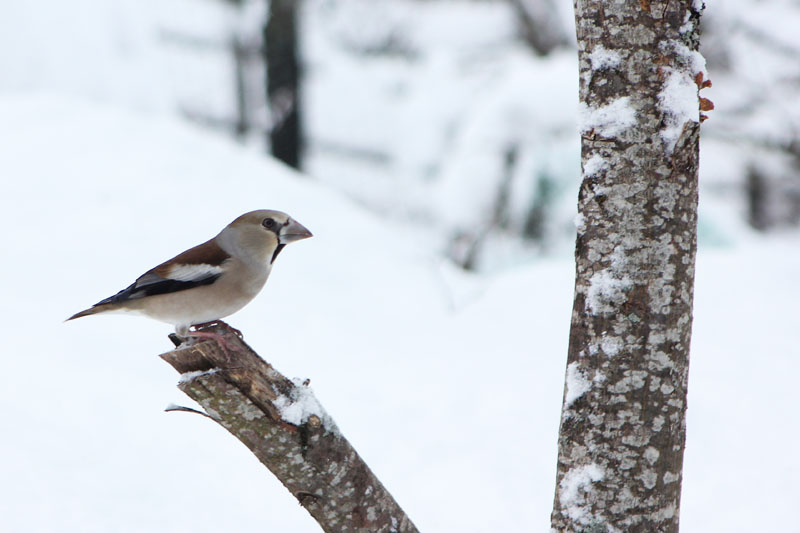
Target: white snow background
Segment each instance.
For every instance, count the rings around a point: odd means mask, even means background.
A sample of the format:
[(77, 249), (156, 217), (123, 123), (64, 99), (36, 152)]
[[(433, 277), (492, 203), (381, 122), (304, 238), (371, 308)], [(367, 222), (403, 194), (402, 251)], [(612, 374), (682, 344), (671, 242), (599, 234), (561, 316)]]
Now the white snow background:
[[(573, 77), (547, 79), (547, 95), (569, 90), (565, 101), (577, 102), (577, 61), (565, 52), (546, 64), (509, 50), (484, 107), (475, 110), (463, 94), (437, 108), (437, 98), (414, 100), (403, 118), (421, 137), (401, 162), (364, 189), (369, 167), (341, 164), (327, 175), (324, 156), (313, 159), (309, 176), (298, 175), (253, 149), (184, 121), (174, 109), (181, 91), (152, 35), (163, 18), (201, 25), (215, 16), (212, 2), (78, 0), (68, 3), (40, 0), (4, 6), (0, 13), (0, 213), (2, 229), (2, 372), (0, 376), (0, 532), (218, 532), (257, 528), (265, 531), (316, 532), (317, 525), (268, 471), (234, 438), (204, 417), (162, 411), (169, 403), (191, 404), (174, 386), (180, 377), (156, 355), (170, 349), (169, 326), (130, 316), (99, 316), (63, 324), (65, 317), (119, 290), (155, 264), (211, 237), (241, 212), (258, 208), (284, 209), (314, 232), (315, 238), (289, 246), (279, 258), (264, 292), (230, 320), (254, 349), (289, 377), (310, 378), (316, 397), (420, 529), (426, 532), (547, 531), (555, 486), (556, 440), (564, 383), (574, 269), (568, 241), (547, 257), (520, 256), (511, 266), (481, 274), (464, 274), (441, 258), (441, 228), (400, 217), (379, 217), (368, 204), (380, 206), (401, 189), (394, 177), (425, 164), (436, 145), (434, 126), (460, 112), (472, 124), (450, 149), (441, 189), (446, 191), (485, 132), (480, 126), (497, 120), (499, 101), (527, 93), (523, 65)], [(800, 239), (795, 232), (762, 237), (745, 230), (729, 198), (701, 196), (707, 234), (698, 257), (681, 525), (684, 532), (800, 531), (797, 522), (800, 423), (795, 405), (800, 359), (797, 310)], [(308, 120), (349, 134), (342, 108), (320, 105), (323, 97), (354, 101), (365, 98), (357, 91), (329, 92), (342, 81), (337, 72), (373, 71), (315, 47), (309, 76), (318, 114)], [(724, 181), (735, 160), (717, 142), (701, 153), (702, 180)], [(424, 64), (438, 88), (459, 86), (463, 71), (449, 71), (444, 44), (439, 63)], [(225, 92), (212, 76), (198, 75), (196, 97), (224, 108)], [(401, 154), (407, 137), (388, 135), (379, 113), (362, 117)], [(336, 176), (349, 174), (363, 194), (354, 201), (335, 189)], [(557, 130), (555, 112), (542, 103), (539, 118)], [(560, 111), (574, 119), (573, 142), (577, 142), (577, 105)], [(406, 64), (377, 75), (401, 80)], [(413, 121), (426, 118), (432, 123), (430, 132)], [(467, 8), (455, 1), (449, 8), (463, 15)], [(376, 110), (394, 106), (391, 95)], [(392, 23), (407, 24), (401, 12)], [(418, 187), (402, 200), (421, 195)]]

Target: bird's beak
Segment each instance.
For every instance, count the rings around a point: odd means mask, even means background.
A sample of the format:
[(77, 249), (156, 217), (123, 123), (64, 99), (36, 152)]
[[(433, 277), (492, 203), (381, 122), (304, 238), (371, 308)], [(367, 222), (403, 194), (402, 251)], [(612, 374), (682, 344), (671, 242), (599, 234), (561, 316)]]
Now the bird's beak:
[(294, 220), (290, 218), (287, 224), (282, 227), (279, 233), (279, 244), (286, 244), (308, 238), (312, 237), (312, 233), (306, 228)]

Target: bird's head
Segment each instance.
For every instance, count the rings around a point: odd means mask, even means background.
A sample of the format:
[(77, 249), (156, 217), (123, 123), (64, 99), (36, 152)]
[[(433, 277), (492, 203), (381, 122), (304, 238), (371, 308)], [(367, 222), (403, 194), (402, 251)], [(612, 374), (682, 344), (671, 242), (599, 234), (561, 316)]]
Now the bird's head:
[(311, 237), (312, 233), (302, 225), (283, 212), (271, 210), (256, 210), (240, 216), (221, 232), (220, 237), (222, 247), (228, 249), (229, 252), (242, 258), (250, 257), (262, 261), (272, 263), (283, 248), (290, 243)]

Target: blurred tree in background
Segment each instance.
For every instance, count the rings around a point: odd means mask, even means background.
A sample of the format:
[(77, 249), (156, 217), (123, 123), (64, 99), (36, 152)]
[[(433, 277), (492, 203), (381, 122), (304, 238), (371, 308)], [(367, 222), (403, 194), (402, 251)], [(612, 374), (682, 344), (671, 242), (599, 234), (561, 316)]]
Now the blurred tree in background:
[(764, 2), (740, 0), (736, 2), (709, 1), (701, 29), (703, 40), (702, 52), (706, 58), (715, 87), (724, 88), (723, 98), (715, 98), (718, 111), (704, 129), (704, 147), (726, 151), (731, 166), (712, 173), (711, 191), (729, 198), (742, 199), (741, 216), (755, 229), (764, 231), (773, 228), (797, 227), (800, 223), (800, 107), (796, 104), (800, 90), (800, 44), (796, 30), (800, 21), (800, 4), (787, 0)]
[(561, 25), (554, 23), (558, 18), (558, 12), (554, 0), (508, 0), (513, 8), (518, 21), (521, 36), (535, 52), (542, 56), (546, 55), (559, 47), (568, 45), (571, 41), (565, 32), (565, 28)]
[(213, 54), (226, 58), (228, 75), (227, 80), (233, 97), (229, 99), (227, 112), (219, 113), (203, 105), (191, 104), (184, 107), (184, 114), (200, 123), (231, 132), (244, 142), (253, 137), (264, 136), (267, 151), (276, 158), (297, 169), (301, 168), (304, 137), (301, 116), (301, 65), (299, 48), (298, 19), (302, 2), (287, 0), (220, 0), (221, 22), (217, 32), (210, 32), (205, 27), (200, 35), (188, 29), (163, 31), (167, 42), (181, 46), (185, 57)]
[(269, 11), (263, 33), (263, 44), (264, 62), (266, 66), (266, 91), (272, 118), (272, 126), (269, 132), (269, 142), (272, 155), (278, 159), (297, 169), (301, 168), (303, 138), (302, 133), (300, 87), (300, 67), (298, 45), (298, 13), (301, 2), (297, 0), (269, 0)]
[[(196, 56), (204, 55), (203, 67), (187, 53), (175, 70), (209, 69), (210, 48), (197, 43), (217, 42), (215, 71), (231, 96), (196, 95), (191, 74), (175, 82), (186, 95), (180, 106), (189, 117), (236, 134), (245, 142), (260, 146), (266, 136), (273, 155), (348, 195), (381, 215), (419, 222), (434, 233), (444, 255), (467, 269), (490, 270), (550, 252), (568, 253), (575, 231), (574, 191), (579, 181), (579, 149), (573, 137), (577, 116), (574, 26), (571, 4), (549, 0), (307, 0), (301, 1), (219, 0), (227, 9), (216, 36), (206, 26), (195, 30), (181, 21)], [(704, 129), (701, 186), (704, 199), (699, 226), (700, 243), (726, 244), (750, 228), (766, 231), (800, 225), (800, 109), (795, 104), (800, 87), (800, 47), (792, 29), (800, 25), (800, 6), (790, 0), (710, 0), (701, 31), (713, 88), (708, 90), (718, 109)]]

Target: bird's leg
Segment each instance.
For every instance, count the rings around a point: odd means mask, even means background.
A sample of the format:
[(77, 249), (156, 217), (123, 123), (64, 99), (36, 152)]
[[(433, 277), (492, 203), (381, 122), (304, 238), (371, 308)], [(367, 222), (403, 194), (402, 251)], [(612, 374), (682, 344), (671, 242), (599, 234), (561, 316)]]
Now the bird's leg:
[(225, 322), (221, 320), (215, 320), (208, 322), (194, 325), (195, 328), (203, 328), (210, 327), (216, 325), (222, 326), (237, 335), (241, 339), (243, 339), (243, 335), (241, 331), (231, 326)]

